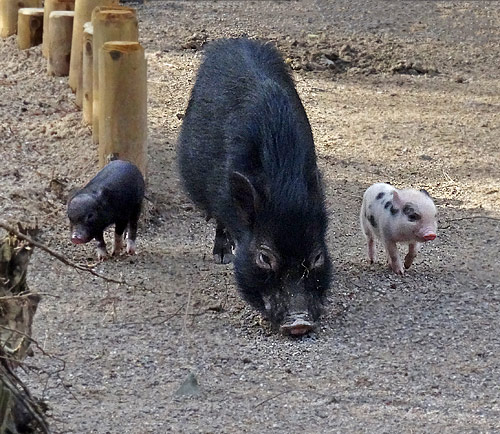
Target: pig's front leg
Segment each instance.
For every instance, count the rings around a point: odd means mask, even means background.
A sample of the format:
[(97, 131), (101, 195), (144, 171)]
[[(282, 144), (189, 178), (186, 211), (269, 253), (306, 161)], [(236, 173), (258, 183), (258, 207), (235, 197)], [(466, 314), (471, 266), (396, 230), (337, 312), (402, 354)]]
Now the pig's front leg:
[(389, 265), (394, 272), (401, 275), (404, 274), (403, 264), (402, 263), (398, 251), (396, 243), (392, 241), (385, 240), (385, 248), (387, 253)]
[(417, 254), (419, 247), (419, 243), (415, 242), (411, 242), (409, 245), (409, 249), (407, 255), (405, 256), (404, 267), (407, 269), (409, 269), (413, 262)]
[(97, 256), (99, 261), (103, 261), (107, 257), (108, 253), (107, 252), (103, 234), (102, 232), (97, 236), (95, 238), (98, 243), (97, 248)]

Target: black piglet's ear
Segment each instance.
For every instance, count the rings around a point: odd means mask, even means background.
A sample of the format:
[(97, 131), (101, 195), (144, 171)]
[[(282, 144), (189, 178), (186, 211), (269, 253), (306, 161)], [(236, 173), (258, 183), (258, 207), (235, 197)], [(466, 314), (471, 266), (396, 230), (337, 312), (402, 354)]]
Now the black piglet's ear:
[(421, 192), (428, 196), (429, 198), (430, 196), (430, 194), (424, 189), (420, 189), (420, 193)]
[(251, 226), (254, 222), (256, 213), (258, 209), (260, 202), (259, 196), (251, 182), (246, 176), (238, 172), (233, 172), (230, 176), (230, 189), (232, 200), (236, 207), (238, 215), (244, 224)]
[(97, 193), (97, 197), (99, 202), (102, 203), (112, 200), (112, 192), (109, 188), (105, 187), (101, 187), (98, 191)]
[(80, 191), (80, 189), (76, 188), (74, 188), (70, 190), (67, 197), (67, 206), (71, 201)]

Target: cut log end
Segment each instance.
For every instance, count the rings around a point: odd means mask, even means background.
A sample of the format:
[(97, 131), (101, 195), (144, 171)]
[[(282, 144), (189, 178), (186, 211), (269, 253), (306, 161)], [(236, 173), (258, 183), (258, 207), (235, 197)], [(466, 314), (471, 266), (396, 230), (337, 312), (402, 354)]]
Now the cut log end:
[(40, 44), (42, 44), (44, 11), (43, 8), (20, 8), (18, 14), (18, 33), (17, 40), (19, 49), (24, 50)]
[(121, 53), (131, 53), (136, 51), (140, 51), (142, 48), (139, 42), (119, 41), (107, 42), (107, 43), (103, 45), (103, 50), (110, 53), (110, 56), (115, 60), (119, 58)]
[(74, 15), (74, 11), (55, 11), (50, 14), (49, 19), (51, 23), (49, 27), (48, 46), (48, 71), (49, 75), (62, 76), (68, 75), (69, 71), (71, 55), (71, 46)]

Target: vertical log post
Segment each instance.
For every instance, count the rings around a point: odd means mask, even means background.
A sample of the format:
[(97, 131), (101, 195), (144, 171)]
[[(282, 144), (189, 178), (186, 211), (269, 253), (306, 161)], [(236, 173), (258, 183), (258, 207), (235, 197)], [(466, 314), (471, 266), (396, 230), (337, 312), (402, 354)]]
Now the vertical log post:
[[(138, 25), (135, 10), (123, 7), (114, 7), (112, 8), (96, 8), (93, 13), (92, 18), (92, 23), (94, 31), (93, 40), (94, 50), (97, 54), (104, 43), (110, 41), (127, 41), (138, 42)], [(98, 144), (99, 138), (99, 70), (99, 55), (93, 55), (93, 108), (92, 112), (93, 142)]]
[[(83, 25), (87, 22), (91, 21), (92, 12), (95, 7), (108, 5), (117, 4), (119, 0), (77, 0), (75, 7), (75, 13), (71, 53), (70, 70), (68, 82), (71, 89), (74, 91), (82, 85), (82, 45)], [(81, 102), (77, 98), (76, 104), (81, 107)]]
[(42, 43), (43, 26), (44, 12), (43, 8), (20, 8), (18, 14), (18, 29), (17, 42), (20, 50), (24, 50), (40, 44)]
[(74, 11), (55, 11), (50, 14), (49, 19), (51, 23), (49, 27), (48, 52), (48, 66), (47, 70), (49, 75), (62, 76), (68, 75), (70, 63), (71, 45), (73, 27)]
[(42, 53), (45, 58), (48, 58), (48, 42), (50, 31), (50, 14), (54, 11), (73, 11), (75, 6), (75, 0), (45, 0), (44, 5), (44, 23), (43, 32)]
[(99, 136), (99, 164), (102, 168), (111, 156), (133, 162), (141, 171), (146, 178), (147, 160), (147, 72), (144, 50), (138, 42), (112, 41), (103, 44), (102, 48), (98, 51), (99, 58), (99, 79), (100, 85), (99, 114), (100, 125)]
[(22, 8), (38, 8), (42, 6), (42, 0), (0, 0), (0, 37), (4, 38), (17, 33), (18, 15), (18, 10)]
[(93, 94), (92, 90), (93, 72), (93, 27), (91, 21), (84, 24), (83, 41), (82, 80), (82, 85), (77, 90), (77, 94), (81, 88), (82, 95), (83, 117), (84, 124), (92, 124), (92, 116)]

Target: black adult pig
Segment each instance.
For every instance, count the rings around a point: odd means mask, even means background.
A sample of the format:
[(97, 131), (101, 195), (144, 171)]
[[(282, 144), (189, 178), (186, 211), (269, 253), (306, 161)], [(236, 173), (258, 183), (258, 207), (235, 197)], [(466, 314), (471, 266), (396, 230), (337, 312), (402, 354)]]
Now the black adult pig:
[(321, 178), (318, 170), (311, 128), (289, 72), (278, 51), (269, 44), (247, 39), (229, 39), (215, 42), (207, 50), (205, 59), (199, 70), (184, 119), (178, 147), (180, 171), (185, 188), (193, 201), (217, 222), (213, 253), (217, 261), (224, 263), (234, 260), (236, 278), (242, 297), (285, 333), (301, 335), (311, 330), (318, 319), (331, 277), (331, 264), (325, 242), (327, 222)]
[(145, 186), (143, 176), (137, 167), (130, 162), (119, 160), (114, 160), (109, 163), (83, 188), (75, 193), (69, 201), (67, 211), (71, 228), (71, 241), (75, 244), (87, 243), (95, 238), (98, 243), (98, 257), (101, 261), (108, 255), (102, 232), (109, 226), (115, 223), (115, 240), (113, 254), (119, 253), (122, 247), (123, 233), (127, 228), (127, 253), (135, 254), (135, 244), (138, 221), (140, 215)]

